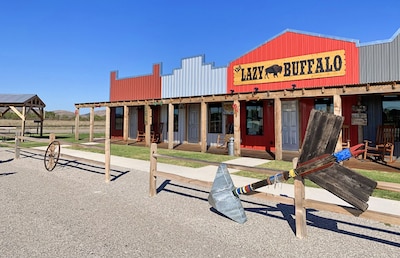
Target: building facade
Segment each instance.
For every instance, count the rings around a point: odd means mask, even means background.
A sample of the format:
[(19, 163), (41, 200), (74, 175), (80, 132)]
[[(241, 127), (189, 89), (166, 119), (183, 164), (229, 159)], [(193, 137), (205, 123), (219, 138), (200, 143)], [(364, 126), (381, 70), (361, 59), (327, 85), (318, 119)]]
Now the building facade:
[(316, 109), (344, 116), (344, 125), (349, 128), (351, 145), (357, 144), (365, 139), (374, 140), (377, 126), (386, 123), (390, 123), (400, 127), (400, 84), (400, 30), (395, 33), (391, 39), (362, 45), (357, 41), (291, 30), (287, 30), (229, 63), (226, 67), (217, 67), (204, 61), (204, 56), (200, 56), (182, 59), (182, 65), (170, 74), (162, 75), (159, 64), (153, 66), (153, 74), (119, 79), (116, 72), (111, 72), (110, 91), (110, 102), (76, 104), (77, 109), (97, 105), (111, 107), (111, 137), (119, 137), (125, 139), (137, 139), (139, 135), (145, 135), (146, 143), (150, 143), (156, 134), (157, 141), (168, 142), (171, 149), (174, 144), (190, 143), (201, 144), (204, 151), (208, 146), (219, 145), (222, 137), (228, 134), (233, 136), (235, 141), (235, 154), (240, 155), (240, 148), (260, 149), (276, 154), (278, 160), (282, 151), (298, 151), (301, 146), (310, 111)]

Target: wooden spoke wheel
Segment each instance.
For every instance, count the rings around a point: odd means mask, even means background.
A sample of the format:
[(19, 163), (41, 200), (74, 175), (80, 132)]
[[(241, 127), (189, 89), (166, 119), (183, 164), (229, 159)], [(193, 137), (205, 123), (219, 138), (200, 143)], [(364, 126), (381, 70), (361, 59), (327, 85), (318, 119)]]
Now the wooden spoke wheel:
[(58, 141), (52, 141), (47, 148), (45, 154), (44, 159), (44, 163), (45, 167), (48, 171), (52, 171), (55, 167), (57, 164), (60, 154), (60, 142)]

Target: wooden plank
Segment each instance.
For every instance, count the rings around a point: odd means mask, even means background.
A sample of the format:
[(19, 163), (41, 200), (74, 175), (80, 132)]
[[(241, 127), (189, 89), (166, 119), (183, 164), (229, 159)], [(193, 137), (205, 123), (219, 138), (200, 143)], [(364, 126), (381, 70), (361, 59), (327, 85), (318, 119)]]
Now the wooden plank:
[(161, 177), (167, 179), (179, 181), (184, 183), (191, 184), (203, 187), (210, 188), (211, 188), (213, 183), (211, 182), (204, 181), (186, 177), (170, 173), (166, 172), (158, 171), (154, 174), (158, 177)]
[(309, 120), (301, 150), (299, 158), (299, 163), (303, 163), (311, 159), (319, 156), (325, 154), (331, 154), (334, 152), (338, 138), (340, 133), (344, 118), (340, 116), (336, 116), (322, 111), (312, 110), (310, 114)]
[[(253, 172), (269, 175), (273, 175), (284, 172), (280, 170), (264, 168), (249, 166), (233, 164), (226, 163), (227, 167), (229, 168), (248, 171)], [(172, 159), (182, 160), (190, 162), (202, 164), (219, 166), (221, 162), (215, 162), (204, 160), (195, 159), (191, 158), (174, 156), (166, 155), (155, 153), (154, 156), (156, 157)]]
[(362, 218), (369, 219), (382, 222), (382, 223), (386, 223), (400, 225), (400, 216), (398, 215), (384, 213), (376, 211), (370, 211), (368, 210), (364, 212), (354, 208), (328, 203), (323, 202), (315, 200), (305, 199), (305, 206), (308, 208), (319, 210), (327, 211), (336, 213), (356, 216)]
[(396, 192), (400, 192), (400, 184), (395, 183), (385, 182), (378, 181), (377, 183), (378, 183), (376, 188), (378, 189), (391, 191)]

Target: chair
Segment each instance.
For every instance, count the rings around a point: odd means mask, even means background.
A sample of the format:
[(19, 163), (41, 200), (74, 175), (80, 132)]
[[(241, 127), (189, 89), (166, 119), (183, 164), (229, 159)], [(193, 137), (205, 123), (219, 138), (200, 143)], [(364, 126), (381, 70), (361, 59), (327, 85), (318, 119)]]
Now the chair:
[(162, 142), (163, 138), (162, 131), (163, 131), (163, 127), (164, 123), (160, 123), (158, 127), (158, 131), (152, 131), (151, 134), (151, 142), (155, 143), (159, 143)]
[(367, 140), (364, 141), (365, 143), (364, 159), (370, 158), (374, 158), (376, 160), (380, 160), (385, 163), (385, 156), (389, 154), (389, 162), (393, 162), (394, 145), (395, 135), (395, 126), (391, 125), (380, 125), (377, 129), (376, 139), (374, 145), (371, 144), (371, 141)]
[(350, 148), (350, 129), (349, 125), (343, 125), (342, 128), (342, 146), (343, 150), (345, 148)]
[(143, 131), (139, 131), (138, 129), (137, 134), (137, 136), (136, 141), (138, 142), (145, 141), (145, 132)]

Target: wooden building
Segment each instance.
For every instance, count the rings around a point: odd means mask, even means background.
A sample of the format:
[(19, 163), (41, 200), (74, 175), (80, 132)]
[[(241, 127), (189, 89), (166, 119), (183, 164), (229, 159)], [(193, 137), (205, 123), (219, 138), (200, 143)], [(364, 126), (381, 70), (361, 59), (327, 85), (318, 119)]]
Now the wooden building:
[(232, 135), (234, 139), (234, 154), (239, 155), (242, 148), (260, 149), (274, 154), (276, 159), (282, 159), (282, 151), (298, 151), (304, 136), (310, 111), (314, 108), (344, 116), (344, 124), (349, 130), (349, 141), (353, 145), (367, 139), (374, 141), (377, 126), (388, 122), (399, 127), (400, 94), (400, 30), (395, 33), (391, 39), (362, 45), (358, 41), (291, 30), (286, 30), (223, 67), (216, 67), (212, 64), (205, 63), (203, 56), (183, 59), (181, 67), (173, 70), (171, 74), (161, 75), (159, 65), (154, 65), (152, 74), (148, 75), (119, 79), (115, 71), (111, 73), (110, 94), (110, 102), (86, 103), (75, 104), (78, 115), (80, 108), (106, 107), (110, 109), (110, 117), (111, 137), (144, 140), (148, 146), (151, 141), (167, 142), (170, 149), (176, 144), (189, 143), (200, 144), (202, 151), (206, 151), (208, 146), (221, 144), (226, 135)]

